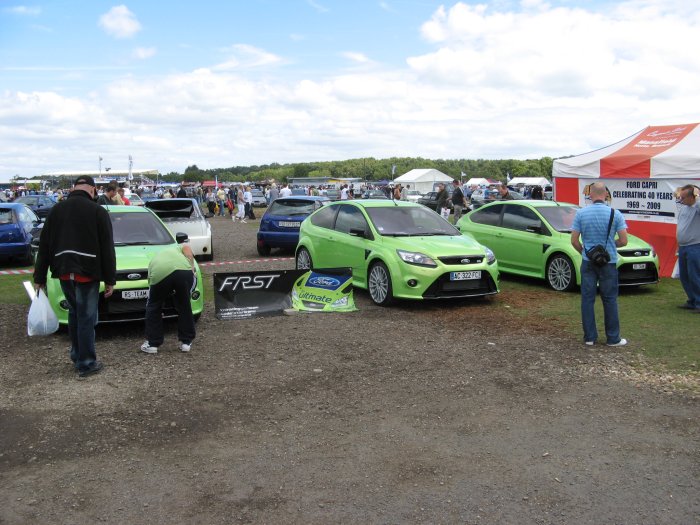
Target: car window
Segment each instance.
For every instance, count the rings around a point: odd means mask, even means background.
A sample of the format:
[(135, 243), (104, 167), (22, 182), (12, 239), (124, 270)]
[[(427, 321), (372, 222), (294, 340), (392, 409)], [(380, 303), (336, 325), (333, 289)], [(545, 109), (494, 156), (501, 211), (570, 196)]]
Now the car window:
[(18, 221), (23, 229), (28, 232), (33, 226), (33, 221), (32, 217), (34, 216), (33, 212), (30, 216), (30, 212), (27, 209), (22, 207), (17, 212), (18, 217)]
[(13, 218), (12, 211), (11, 209), (3, 208), (4, 209), (0, 209), (0, 225), (5, 224), (9, 224), (13, 223)]
[(338, 206), (329, 206), (323, 208), (310, 217), (311, 222), (315, 225), (323, 228), (332, 229), (334, 221)]
[(503, 227), (520, 231), (526, 231), (528, 227), (540, 227), (542, 222), (535, 212), (525, 206), (511, 205), (506, 205), (503, 213), (502, 224)]
[(560, 232), (571, 232), (574, 218), (578, 207), (570, 205), (559, 205), (561, 206), (543, 207), (538, 207), (539, 212), (551, 226), (551, 227)]
[(113, 228), (114, 245), (159, 245), (170, 244), (174, 242), (172, 236), (164, 225), (151, 213), (124, 213), (112, 212), (110, 216)]
[(344, 233), (350, 233), (350, 229), (359, 229), (365, 231), (367, 230), (367, 221), (359, 208), (349, 205), (344, 205), (340, 207), (335, 224), (335, 230)]
[(375, 208), (367, 208), (366, 210), (375, 228), (382, 236), (412, 236), (445, 235), (453, 236), (461, 234), (458, 230), (436, 213), (422, 206), (387, 206)]
[(475, 223), (493, 226), (498, 226), (500, 223), (500, 216), (503, 205), (495, 205), (481, 208), (469, 214), (471, 221)]
[(273, 202), (268, 212), (269, 215), (285, 216), (296, 215), (308, 215), (314, 211), (317, 207), (314, 206), (315, 201), (282, 199), (279, 199)]

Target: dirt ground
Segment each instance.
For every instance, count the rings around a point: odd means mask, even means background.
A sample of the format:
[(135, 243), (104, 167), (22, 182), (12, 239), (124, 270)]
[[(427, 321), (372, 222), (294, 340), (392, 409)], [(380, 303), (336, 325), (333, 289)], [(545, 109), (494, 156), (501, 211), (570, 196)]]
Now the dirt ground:
[[(167, 322), (166, 343), (157, 355), (142, 354), (143, 323), (98, 327), (98, 356), (107, 365), (101, 374), (78, 380), (69, 362), (67, 334), (31, 339), (25, 335), (26, 307), (0, 307), (0, 524), (416, 523), (515, 524), (700, 524), (700, 414), (698, 397), (648, 381), (630, 367), (633, 349), (588, 348), (563, 332), (531, 328), (551, 325), (534, 317), (525, 320), (511, 311), (541, 299), (538, 294), (504, 292), (492, 299), (406, 303), (387, 309), (374, 306), (364, 291), (354, 292), (359, 311), (351, 314), (310, 314), (241, 321), (217, 321), (211, 299), (197, 326), (198, 336), (189, 355), (176, 351), (176, 325)], [(215, 272), (293, 268), (289, 253), (260, 260), (255, 251), (255, 224), (241, 225), (213, 218), (216, 261), (250, 261), (206, 268), (207, 279)]]

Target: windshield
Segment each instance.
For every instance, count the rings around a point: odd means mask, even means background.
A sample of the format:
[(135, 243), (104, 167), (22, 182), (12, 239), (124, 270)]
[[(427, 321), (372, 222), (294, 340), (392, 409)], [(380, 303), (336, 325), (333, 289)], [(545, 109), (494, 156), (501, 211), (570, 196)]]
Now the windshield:
[(29, 205), (36, 205), (39, 198), (35, 197), (30, 197), (24, 196), (26, 197), (21, 197), (16, 199), (15, 202), (22, 203)]
[(7, 208), (0, 208), (0, 225), (5, 224), (9, 224), (13, 223), (13, 217), (12, 210)]
[(571, 232), (573, 222), (576, 212), (580, 208), (572, 205), (560, 205), (562, 206), (550, 207), (536, 207), (537, 210), (556, 231), (563, 232)]
[(303, 215), (308, 215), (322, 206), (322, 202), (279, 199), (273, 202), (268, 213), (269, 215), (280, 216)]
[(173, 237), (164, 225), (151, 213), (128, 213), (110, 212), (110, 218), (112, 223), (114, 240), (115, 246), (134, 245), (161, 245), (174, 243)]
[(458, 230), (436, 213), (422, 206), (390, 206), (385, 207), (369, 207), (365, 208), (377, 231), (383, 236), (421, 236), (444, 235), (453, 236), (461, 234)]

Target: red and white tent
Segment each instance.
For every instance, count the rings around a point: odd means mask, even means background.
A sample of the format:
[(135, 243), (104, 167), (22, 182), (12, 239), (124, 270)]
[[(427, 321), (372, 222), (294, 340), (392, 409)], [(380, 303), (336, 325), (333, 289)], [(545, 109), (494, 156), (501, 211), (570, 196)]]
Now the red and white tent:
[(675, 263), (677, 247), (675, 236), (677, 206), (674, 193), (680, 187), (689, 183), (697, 184), (700, 179), (700, 123), (678, 125), (650, 126), (626, 139), (598, 150), (569, 158), (555, 160), (553, 166), (554, 196), (555, 200), (583, 205), (587, 205), (587, 187), (597, 179), (603, 179), (610, 192), (612, 206), (623, 213), (631, 233), (651, 243), (659, 254), (661, 275), (669, 277)]

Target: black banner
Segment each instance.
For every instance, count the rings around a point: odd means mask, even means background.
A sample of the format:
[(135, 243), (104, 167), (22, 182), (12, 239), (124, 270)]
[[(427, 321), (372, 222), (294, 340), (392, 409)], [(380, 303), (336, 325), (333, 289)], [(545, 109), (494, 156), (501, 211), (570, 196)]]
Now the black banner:
[(284, 310), (291, 307), (290, 293), (296, 280), (309, 270), (281, 270), (277, 271), (240, 272), (232, 273), (214, 273), (214, 288), (216, 317), (221, 320), (242, 319), (271, 316), (283, 315)]

